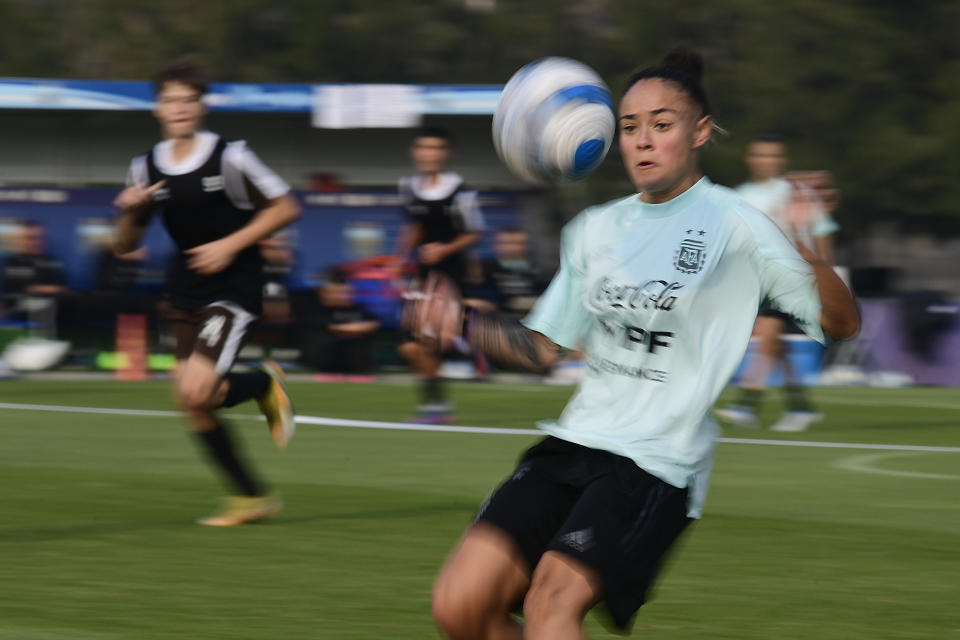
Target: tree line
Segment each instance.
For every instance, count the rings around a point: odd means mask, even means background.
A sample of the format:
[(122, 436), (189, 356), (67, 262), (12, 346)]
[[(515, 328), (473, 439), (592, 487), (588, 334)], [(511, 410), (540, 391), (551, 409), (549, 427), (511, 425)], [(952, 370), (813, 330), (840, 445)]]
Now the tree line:
[[(501, 84), (522, 64), (547, 55), (565, 55), (585, 61), (600, 72), (616, 95), (632, 68), (653, 63), (675, 43), (699, 48), (706, 60), (705, 81), (718, 122), (731, 133), (705, 153), (706, 168), (717, 181), (732, 185), (745, 177), (741, 156), (749, 138), (759, 133), (780, 132), (789, 141), (794, 167), (832, 169), (843, 192), (843, 216), (859, 223), (886, 216), (960, 220), (960, 182), (955, 178), (960, 158), (960, 2), (945, 0), (906, 3), (895, 0), (724, 0), (677, 0), (667, 3), (644, 0), (498, 0), (481, 4), (458, 0), (208, 0), (0, 0), (0, 76), (144, 80), (167, 60), (186, 52), (196, 53), (217, 80), (244, 82), (396, 82), (455, 84)], [(622, 172), (610, 161), (595, 182), (601, 191)]]

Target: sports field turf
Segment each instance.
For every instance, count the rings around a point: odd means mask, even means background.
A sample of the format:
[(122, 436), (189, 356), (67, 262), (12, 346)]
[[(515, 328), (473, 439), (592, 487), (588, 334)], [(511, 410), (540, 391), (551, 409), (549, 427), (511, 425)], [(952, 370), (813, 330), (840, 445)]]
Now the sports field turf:
[[(284, 495), (287, 511), (270, 523), (231, 529), (203, 528), (191, 522), (215, 507), (221, 489), (176, 417), (0, 409), (0, 638), (13, 640), (206, 638), (253, 639), (436, 638), (429, 611), (429, 590), (435, 571), (487, 492), (510, 470), (517, 456), (536, 436), (369, 429), (303, 425), (286, 454), (275, 451), (262, 423), (248, 418), (235, 421), (259, 467)], [(923, 451), (782, 446), (721, 443), (705, 516), (678, 546), (653, 598), (636, 619), (634, 638), (692, 639), (696, 638), (857, 640), (960, 638), (960, 393), (955, 389), (817, 389), (816, 396), (828, 419), (807, 433), (784, 436), (765, 431), (727, 431), (727, 437), (951, 447), (955, 450)], [(170, 410), (164, 383), (0, 381), (0, 403)], [(525, 385), (461, 384), (454, 389), (463, 425), (530, 428), (535, 419), (556, 416), (571, 389)], [(291, 385), (300, 414), (389, 421), (404, 419), (413, 405), (413, 388), (402, 384), (361, 385), (296, 383)], [(591, 617), (591, 638), (613, 638)], [(234, 413), (254, 413), (250, 405)]]

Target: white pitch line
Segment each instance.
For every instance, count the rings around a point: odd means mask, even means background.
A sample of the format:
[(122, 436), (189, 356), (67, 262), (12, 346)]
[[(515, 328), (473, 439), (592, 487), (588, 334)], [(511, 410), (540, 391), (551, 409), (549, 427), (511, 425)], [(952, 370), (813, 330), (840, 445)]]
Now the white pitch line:
[(149, 417), (181, 417), (183, 413), (175, 411), (147, 410), (70, 406), (60, 405), (47, 405), (12, 403), (0, 403), (0, 409), (73, 413), (109, 415), (123, 415)]
[(907, 408), (918, 408), (933, 409), (956, 410), (960, 411), (960, 404), (955, 403), (935, 402), (920, 400), (886, 400), (878, 398), (871, 399), (841, 398), (820, 397), (816, 399), (816, 403), (827, 405), (870, 406), (881, 406)]
[[(534, 429), (512, 428), (499, 428), (459, 425), (438, 425), (413, 423), (359, 420), (297, 415), (296, 420), (297, 424), (306, 424), (337, 427), (436, 432), (514, 435), (547, 435), (544, 431)], [(719, 438), (718, 442), (726, 444), (737, 444), (823, 448), (954, 453), (960, 453), (960, 447), (942, 446), (880, 444), (872, 443), (852, 443), (745, 438)], [(0, 409), (112, 415), (123, 415), (143, 417), (182, 417), (182, 413), (173, 411), (107, 408), (11, 403), (0, 403)], [(226, 414), (229, 418), (263, 420), (260, 416), (245, 414)]]
[(725, 443), (803, 447), (822, 448), (853, 449), (884, 450), (889, 451), (908, 451), (954, 453), (960, 453), (960, 447), (940, 446), (910, 445), (828, 442), (761, 439), (737, 438), (719, 438), (718, 442)]
[(874, 464), (887, 459), (908, 455), (910, 452), (888, 452), (884, 453), (863, 454), (847, 457), (833, 463), (834, 467), (846, 470), (888, 476), (924, 479), (955, 480), (960, 480), (960, 475), (905, 471), (877, 468)]
[(297, 415), (295, 420), (299, 424), (306, 424), (354, 428), (380, 429), (435, 432), (451, 432), (489, 434), (531, 435), (543, 435), (543, 431), (534, 429), (512, 428), (497, 428), (477, 426), (439, 425), (416, 423), (404, 423), (333, 418)]

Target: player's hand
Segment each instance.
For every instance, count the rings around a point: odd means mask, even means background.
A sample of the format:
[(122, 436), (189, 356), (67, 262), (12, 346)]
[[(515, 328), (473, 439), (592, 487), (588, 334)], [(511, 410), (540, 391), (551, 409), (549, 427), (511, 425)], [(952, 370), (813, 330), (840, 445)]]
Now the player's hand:
[(403, 255), (392, 255), (384, 266), (384, 270), (388, 277), (393, 278), (401, 278), (406, 268), (407, 257)]
[(791, 227), (795, 229), (807, 229), (813, 224), (815, 214), (819, 206), (818, 200), (816, 196), (810, 188), (802, 185), (793, 188), (791, 194), (791, 199), (788, 205), (787, 214), (788, 221)]
[(203, 275), (209, 275), (222, 271), (232, 263), (236, 256), (237, 252), (228, 241), (224, 238), (186, 250), (184, 253), (190, 256), (187, 263), (189, 268)]
[(448, 254), (447, 244), (439, 242), (433, 242), (422, 245), (419, 249), (419, 256), (421, 263), (428, 266), (436, 264), (446, 258)]
[(126, 188), (118, 194), (113, 203), (113, 205), (125, 212), (141, 213), (150, 207), (152, 194), (165, 186), (165, 180), (161, 180), (147, 188), (140, 185), (132, 185)]
[(446, 275), (430, 272), (422, 289), (415, 291), (410, 291), (405, 294), (406, 301), (404, 311), (404, 326), (412, 332), (416, 339), (441, 351), (446, 351), (461, 334), (463, 325), (463, 307), (458, 289)]

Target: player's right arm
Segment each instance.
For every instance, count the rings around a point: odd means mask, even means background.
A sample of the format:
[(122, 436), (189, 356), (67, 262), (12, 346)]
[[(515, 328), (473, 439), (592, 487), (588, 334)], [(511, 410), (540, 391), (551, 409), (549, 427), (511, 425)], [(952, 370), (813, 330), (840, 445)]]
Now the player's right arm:
[(501, 368), (544, 374), (563, 356), (565, 350), (541, 333), (527, 328), (517, 320), (501, 317), (495, 313), (475, 313), (465, 316), (457, 287), (443, 274), (430, 273), (425, 286), (410, 302), (407, 311), (407, 321), (414, 334), (422, 341), (444, 347), (452, 343), (453, 339), (460, 335), (465, 336), (471, 345), (485, 355), (492, 363)]
[(468, 323), (467, 336), (472, 346), (483, 353), (492, 363), (501, 368), (527, 371), (539, 374), (546, 374), (563, 356), (566, 350), (542, 334), (527, 328), (518, 321), (501, 317), (494, 313), (487, 313), (478, 315)]
[(150, 186), (136, 184), (132, 184), (121, 191), (114, 201), (114, 205), (119, 210), (116, 225), (116, 233), (113, 245), (113, 252), (119, 256), (135, 250), (140, 244), (146, 227), (149, 222), (152, 205), (151, 198), (152, 194), (164, 186), (166, 181), (162, 180)]

